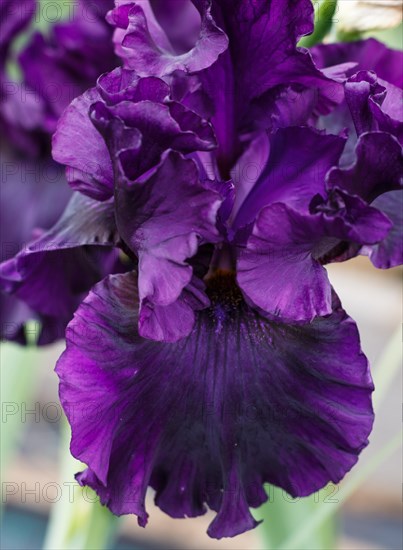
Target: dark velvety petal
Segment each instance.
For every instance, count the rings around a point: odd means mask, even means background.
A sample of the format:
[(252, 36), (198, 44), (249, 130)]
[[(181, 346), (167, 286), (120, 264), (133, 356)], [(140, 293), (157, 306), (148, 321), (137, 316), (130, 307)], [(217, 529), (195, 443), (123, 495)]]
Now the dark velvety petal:
[(378, 268), (385, 269), (398, 266), (403, 264), (403, 190), (398, 191), (392, 191), (384, 194), (379, 197), (373, 202), (373, 206), (388, 216), (392, 222), (393, 226), (387, 237), (383, 241), (376, 245), (363, 247), (361, 253), (368, 255), (374, 265)]
[[(156, 19), (155, 15), (147, 2), (140, 2), (134, 3), (127, 0), (120, 0), (113, 11), (108, 14), (108, 19), (111, 24), (117, 26), (118, 30), (115, 34), (116, 51), (123, 59), (126, 66), (134, 70), (142, 76), (154, 75), (159, 76), (168, 75), (177, 70), (193, 73), (204, 69), (214, 63), (218, 57), (228, 47), (228, 41), (223, 31), (216, 26), (210, 12), (210, 1), (203, 0), (199, 15), (190, 8), (186, 13), (186, 2), (182, 2), (185, 11), (180, 10), (178, 21), (181, 25), (176, 29), (183, 38), (184, 42), (189, 39), (189, 33), (194, 35), (195, 42), (188, 45), (189, 50), (183, 51), (174, 50), (181, 38), (177, 35), (173, 45), (168, 38), (172, 39), (171, 28), (167, 35)], [(194, 23), (199, 18), (197, 33), (194, 32)]]
[(68, 167), (66, 174), (70, 185), (75, 189), (97, 200), (106, 200), (113, 195), (113, 175), (112, 164), (107, 147), (91, 121), (89, 115), (90, 106), (100, 98), (99, 94), (95, 89), (91, 89), (73, 101), (65, 111), (59, 121), (56, 132), (53, 137), (53, 146), (52, 153), (55, 160)]
[(246, 305), (231, 275), (221, 275), (209, 282), (208, 292), (213, 306), (198, 314), (195, 328), (189, 337), (175, 344), (164, 344), (142, 339), (137, 332), (138, 316), (137, 282), (133, 274), (111, 277), (99, 284), (80, 307), (67, 330), (67, 349), (58, 362), (61, 401), (72, 426), (72, 453), (90, 467), (78, 476), (79, 483), (95, 488), (103, 502), (116, 514), (134, 513), (143, 527), (147, 521), (144, 499), (148, 484), (156, 489), (156, 505), (173, 517), (197, 516), (206, 512), (206, 504), (218, 512), (208, 531), (211, 537), (234, 536), (257, 525), (249, 511), (249, 506), (258, 506), (267, 498), (261, 486), (266, 482), (280, 486), (294, 496), (306, 496), (331, 482), (337, 483), (356, 462), (360, 451), (366, 446), (373, 420), (371, 401), (372, 384), (366, 359), (360, 349), (357, 328), (335, 301), (333, 314), (304, 326), (289, 325), (264, 319)]
[[(143, 300), (141, 307), (141, 314), (139, 320), (139, 332), (143, 337), (158, 341), (175, 342), (186, 336), (192, 331), (195, 320), (195, 315), (193, 309), (185, 304), (179, 297), (175, 302), (166, 306), (161, 306), (155, 305), (147, 299)], [(172, 322), (173, 318), (176, 321)]]
[(331, 311), (331, 289), (326, 272), (320, 260), (342, 240), (355, 243), (368, 244), (379, 243), (388, 233), (392, 225), (385, 216), (356, 197), (339, 193), (330, 199), (328, 203), (317, 207), (315, 214), (307, 215), (278, 203), (263, 209), (259, 214), (245, 246), (239, 248), (237, 265), (238, 269), (237, 279), (246, 296), (257, 306), (269, 314), (294, 321), (310, 321), (316, 316), (328, 315)]
[(400, 88), (403, 88), (403, 52), (396, 50), (390, 49), (384, 44), (372, 38), (354, 42), (328, 44), (323, 44), (316, 46), (311, 49), (313, 57), (318, 66), (322, 68), (349, 62), (354, 62), (358, 65), (350, 70), (356, 72), (360, 70), (369, 71), (373, 71), (382, 79)]
[(101, 251), (94, 249), (72, 248), (60, 250), (45, 250), (41, 249), (34, 251), (34, 243), (29, 246), (30, 255), (17, 257), (16, 262), (8, 261), (1, 265), (0, 274), (0, 283), (3, 288), (25, 302), (31, 309), (41, 314), (64, 320), (65, 324), (70, 320), (74, 311), (90, 288), (111, 270), (102, 268), (104, 262), (109, 266), (114, 262)]
[(100, 249), (102, 245), (110, 248), (117, 242), (113, 204), (94, 201), (77, 193), (73, 197), (64, 214), (57, 224), (34, 241), (30, 243), (16, 256), (0, 265), (0, 288), (24, 301), (31, 309), (40, 314), (51, 317), (66, 324), (71, 318), (74, 311), (87, 291), (104, 276), (114, 271), (118, 253)]
[[(71, 195), (71, 191), (65, 181), (63, 170), (50, 160), (45, 161), (41, 160), (33, 161), (9, 153), (1, 156), (0, 166), (1, 170), (0, 217), (1, 253), (0, 258), (1, 262), (7, 261), (26, 247), (29, 242), (34, 238), (39, 228), (46, 229), (52, 226), (61, 214)], [(1, 300), (2, 312), (1, 316), (2, 330), (5, 338), (15, 340), (21, 343), (25, 343), (23, 324), (30, 319), (35, 319), (39, 315), (14, 297), (2, 296)]]
[(129, 187), (117, 189), (116, 198), (117, 223), (121, 237), (126, 243), (139, 257), (139, 285), (141, 301), (146, 299), (156, 305), (167, 306), (176, 301), (192, 278), (192, 269), (185, 261), (196, 254), (199, 244), (218, 242), (219, 236), (216, 227), (216, 218), (221, 199), (219, 195), (200, 182), (196, 165), (192, 160), (186, 160), (177, 153), (170, 153), (155, 174), (142, 183), (137, 182)]
[(63, 214), (56, 224), (47, 231), (36, 244), (41, 248), (48, 248), (50, 244), (53, 249), (62, 249), (88, 245), (113, 246), (117, 245), (119, 241), (115, 220), (115, 214), (113, 200), (103, 202), (95, 201), (77, 192), (73, 195)]
[(301, 127), (280, 129), (269, 137), (269, 143), (270, 153), (266, 164), (260, 176), (243, 203), (236, 217), (234, 226), (238, 228), (253, 221), (257, 214), (264, 206), (276, 202), (285, 202), (307, 209), (313, 196), (318, 193), (323, 194), (325, 189), (325, 177), (330, 168), (337, 164), (346, 141), (339, 136), (324, 135), (308, 128)]
[(328, 188), (339, 187), (361, 197), (370, 202), (383, 193), (401, 188), (403, 184), (403, 162), (402, 149), (396, 138), (386, 133), (380, 132), (372, 132), (363, 135), (359, 138), (356, 149), (356, 160), (353, 166), (345, 169), (335, 168), (328, 174), (327, 183)]

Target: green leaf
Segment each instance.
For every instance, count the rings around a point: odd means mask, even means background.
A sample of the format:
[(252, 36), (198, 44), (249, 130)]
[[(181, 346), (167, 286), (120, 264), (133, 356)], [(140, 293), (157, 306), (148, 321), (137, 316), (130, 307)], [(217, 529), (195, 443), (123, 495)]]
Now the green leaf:
[(9, 461), (12, 457), (18, 444), (22, 439), (26, 425), (26, 413), (33, 410), (35, 404), (33, 403), (39, 356), (37, 349), (30, 346), (24, 347), (8, 342), (1, 342), (0, 348), (1, 380), (2, 424), (0, 435), (0, 457), (2, 470), (6, 468)]
[(333, 25), (333, 20), (337, 4), (337, 0), (318, 0), (314, 2), (315, 16), (315, 23), (314, 32), (310, 35), (302, 38), (298, 45), (305, 47), (310, 47), (323, 41), (324, 37), (329, 33)]
[[(278, 549), (290, 533), (298, 533), (314, 513), (326, 502), (330, 499), (335, 487), (326, 488), (311, 496), (306, 498), (293, 499), (284, 491), (277, 487), (267, 486), (269, 501), (260, 508), (254, 515), (259, 519), (264, 519), (263, 523), (259, 528), (265, 542), (265, 548)], [(325, 548), (336, 548), (337, 525), (335, 518), (331, 517), (307, 537), (299, 542), (298, 550), (321, 550)]]
[(107, 508), (101, 505), (97, 496), (92, 490), (86, 487), (82, 488), (74, 479), (74, 474), (84, 469), (84, 465), (72, 457), (69, 451), (69, 443), (71, 435), (70, 428), (65, 417), (63, 417), (62, 426), (61, 456), (60, 469), (60, 483), (67, 489), (62, 492), (62, 498), (53, 505), (52, 511), (43, 548), (45, 550), (105, 550), (113, 547), (113, 541), (115, 537), (119, 521)]

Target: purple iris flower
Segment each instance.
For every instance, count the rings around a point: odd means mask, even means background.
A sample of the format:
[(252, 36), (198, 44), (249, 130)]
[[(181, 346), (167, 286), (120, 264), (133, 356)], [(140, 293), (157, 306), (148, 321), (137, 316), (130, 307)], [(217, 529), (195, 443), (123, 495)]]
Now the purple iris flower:
[[(401, 176), (401, 146), (403, 142), (403, 54), (399, 51), (390, 50), (374, 39), (354, 43), (322, 45), (313, 48), (313, 57), (321, 68), (351, 61), (355, 64), (344, 83), (345, 99), (330, 116), (322, 119), (319, 125), (333, 132), (338, 132), (348, 128), (348, 142), (342, 157), (339, 169), (335, 169), (329, 176), (330, 183), (347, 189), (350, 193), (359, 195), (388, 216), (394, 226), (383, 241), (374, 245), (361, 247), (361, 253), (368, 255), (374, 265), (379, 268), (387, 268), (400, 265), (403, 261), (403, 245), (401, 237), (403, 225), (403, 193), (398, 183)], [(357, 252), (346, 245), (344, 253), (344, 257)]]
[[(124, 252), (129, 272), (108, 276), (91, 290), (66, 330), (67, 348), (57, 364), (61, 400), (72, 427), (72, 453), (89, 467), (76, 477), (81, 484), (91, 486), (115, 514), (136, 513), (140, 525), (146, 525), (145, 495), (149, 485), (156, 491), (156, 505), (173, 517), (195, 517), (211, 509), (217, 513), (207, 532), (217, 538), (237, 535), (257, 525), (248, 508), (260, 506), (267, 498), (262, 484), (273, 483), (295, 496), (306, 496), (332, 481), (336, 484), (355, 464), (373, 426), (372, 382), (355, 323), (347, 316), (329, 282), (324, 265), (382, 246), (397, 226), (375, 203), (402, 185), (401, 148), (392, 127), (366, 127), (354, 145), (356, 158), (351, 166), (343, 164), (347, 141), (343, 127), (332, 133), (318, 128), (346, 105), (348, 74), (356, 60), (347, 58), (316, 65), (310, 51), (296, 47), (300, 37), (313, 31), (313, 10), (310, 0), (173, 0), (118, 1), (106, 19), (116, 27), (113, 41), (124, 66), (102, 75), (95, 86), (74, 100), (62, 115), (53, 139), (53, 157), (66, 167), (67, 180), (75, 192), (61, 220), (38, 240), (42, 251), (50, 243), (60, 252), (102, 248)], [(37, 299), (49, 304), (47, 268), (49, 257), (31, 247), (3, 267), (2, 285), (30, 296), (38, 288)], [(363, 155), (373, 156), (376, 141), (392, 144), (367, 175)], [(365, 108), (350, 116), (364, 125)], [(56, 303), (62, 307), (69, 288), (57, 295)]]
[[(112, 0), (96, 4), (82, 0), (75, 6), (74, 15), (68, 22), (55, 24), (47, 38), (36, 32), (18, 57), (22, 80), (18, 82), (9, 77), (8, 65), (15, 61), (12, 46), (19, 33), (31, 23), (38, 6), (36, 0), (25, 0), (21, 2), (2, 2), (0, 57), (0, 126), (3, 133), (1, 163), (1, 261), (11, 260), (20, 249), (27, 251), (35, 240), (56, 223), (63, 212), (71, 196), (63, 171), (50, 157), (51, 134), (54, 130), (59, 116), (74, 97), (93, 84), (100, 73), (114, 67), (117, 63), (111, 43), (112, 30), (104, 20), (105, 14), (113, 5)], [(1, 294), (1, 338), (25, 343), (24, 323), (30, 319), (40, 320), (39, 344), (46, 344), (63, 337), (66, 325), (88, 289), (111, 270), (115, 263), (109, 256), (84, 250), (78, 254), (58, 253), (50, 244), (45, 251), (34, 245), (40, 256), (46, 254), (48, 265), (42, 275), (50, 285), (48, 291), (53, 295), (63, 294), (63, 305), (57, 309), (52, 298), (46, 304), (38, 302), (38, 287), (19, 291), (14, 283), (13, 296)], [(39, 277), (41, 270), (38, 260), (32, 268)], [(71, 298), (67, 300), (66, 287)], [(10, 268), (5, 264), (4, 273)], [(28, 272), (24, 270), (24, 277), (28, 277)], [(52, 286), (51, 280), (58, 282)]]

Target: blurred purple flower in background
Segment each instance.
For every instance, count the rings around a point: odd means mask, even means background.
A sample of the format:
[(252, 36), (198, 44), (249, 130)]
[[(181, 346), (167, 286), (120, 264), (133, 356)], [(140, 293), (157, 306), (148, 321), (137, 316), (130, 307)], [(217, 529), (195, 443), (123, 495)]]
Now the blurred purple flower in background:
[[(231, 0), (140, 0), (135, 3), (118, 0), (106, 18), (115, 28), (113, 42), (123, 65), (98, 77), (97, 84), (75, 99), (61, 115), (53, 140), (53, 158), (64, 165), (73, 196), (59, 221), (19, 254), (2, 265), (0, 282), (5, 290), (63, 320), (77, 307), (80, 297), (101, 275), (83, 272), (74, 257), (104, 250), (110, 263), (102, 264), (105, 275), (112, 272), (117, 249), (126, 259), (125, 272), (106, 277), (91, 290), (66, 330), (67, 348), (57, 364), (61, 400), (73, 429), (71, 452), (89, 467), (76, 478), (94, 489), (115, 514), (135, 513), (141, 526), (146, 524), (145, 496), (148, 485), (155, 489), (157, 506), (173, 517), (199, 516), (210, 508), (218, 513), (207, 531), (213, 537), (235, 536), (257, 525), (248, 508), (260, 506), (267, 498), (262, 484), (273, 483), (294, 496), (306, 496), (332, 481), (337, 483), (356, 462), (372, 428), (371, 377), (355, 323), (347, 316), (329, 282), (324, 265), (366, 253), (378, 268), (401, 264), (401, 230), (396, 203), (401, 206), (402, 180), (400, 85), (402, 55), (372, 41), (306, 49), (297, 47), (298, 38), (313, 31), (313, 9), (310, 0)], [(51, 269), (54, 254), (70, 254), (60, 269)], [(62, 110), (52, 105), (56, 119)]]
[[(114, 67), (117, 63), (111, 42), (113, 32), (104, 20), (106, 12), (114, 5), (112, 0), (97, 3), (81, 0), (75, 6), (68, 21), (51, 26), (48, 37), (36, 31), (15, 60), (13, 45), (20, 32), (30, 25), (39, 6), (35, 0), (25, 0), (21, 2), (2, 2), (0, 57), (0, 126), (2, 133), (1, 180), (1, 222), (2, 242), (1, 261), (10, 259), (22, 248), (29, 247), (29, 243), (43, 232), (53, 226), (62, 213), (71, 195), (62, 170), (51, 158), (50, 149), (51, 135), (55, 129), (58, 118), (73, 98), (93, 84), (100, 73)], [(45, 305), (38, 303), (35, 289), (30, 293), (15, 291), (14, 296), (1, 295), (1, 337), (25, 343), (24, 323), (30, 319), (40, 319), (41, 328), (37, 343), (46, 344), (63, 337), (66, 325), (86, 291), (109, 271), (110, 259), (92, 255), (83, 250), (77, 255), (49, 253), (49, 266), (46, 275), (49, 293), (56, 297), (64, 286), (72, 290), (71, 306), (54, 309), (53, 298)], [(21, 74), (19, 80), (9, 77), (10, 67), (13, 63), (18, 65)], [(50, 280), (58, 280), (55, 285), (50, 284)], [(34, 268), (40, 272), (38, 261)], [(56, 273), (56, 278), (50, 277), (51, 272)], [(74, 267), (70, 274), (67, 266)], [(51, 242), (46, 250), (53, 249)]]

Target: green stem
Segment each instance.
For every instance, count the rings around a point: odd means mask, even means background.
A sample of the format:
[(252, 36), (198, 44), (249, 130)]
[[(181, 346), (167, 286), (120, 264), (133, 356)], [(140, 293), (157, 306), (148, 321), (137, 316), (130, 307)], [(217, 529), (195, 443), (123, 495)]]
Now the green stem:
[(302, 38), (298, 45), (305, 47), (311, 47), (316, 44), (323, 41), (324, 38), (332, 28), (334, 15), (336, 10), (337, 0), (319, 0), (314, 2), (315, 10), (315, 25), (314, 32), (310, 35)]
[(360, 40), (363, 36), (363, 34), (359, 31), (350, 31), (348, 32), (339, 30), (336, 34), (337, 40), (339, 42), (351, 42)]
[(81, 488), (74, 480), (74, 474), (85, 467), (71, 456), (69, 451), (70, 431), (67, 420), (63, 417), (62, 430), (62, 436), (61, 485), (61, 498), (53, 507), (43, 548), (45, 550), (105, 550), (112, 548), (112, 544), (115, 537), (118, 525), (118, 518), (112, 515), (107, 508), (102, 506), (94, 492), (87, 488)]

